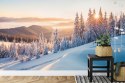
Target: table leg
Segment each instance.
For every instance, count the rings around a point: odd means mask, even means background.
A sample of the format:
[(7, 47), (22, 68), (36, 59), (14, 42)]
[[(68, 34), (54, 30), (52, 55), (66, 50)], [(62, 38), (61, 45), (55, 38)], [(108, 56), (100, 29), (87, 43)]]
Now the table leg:
[(113, 82), (113, 78), (114, 66), (114, 59), (112, 59), (111, 62), (111, 82)]
[(109, 70), (110, 72), (110, 62), (111, 61), (107, 60), (107, 77), (109, 77), (109, 72), (110, 74)]
[(89, 64), (90, 68), (90, 82), (92, 82), (92, 67), (93, 63), (91, 59)]
[(90, 65), (89, 58), (88, 61), (88, 77), (90, 77), (90, 73), (89, 70), (90, 68), (89, 63)]

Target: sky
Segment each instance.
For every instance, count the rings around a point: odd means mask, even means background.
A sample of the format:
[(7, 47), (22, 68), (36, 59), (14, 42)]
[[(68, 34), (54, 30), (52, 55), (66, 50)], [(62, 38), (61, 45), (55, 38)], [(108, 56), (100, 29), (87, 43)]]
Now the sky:
[(73, 19), (75, 15), (76, 12), (81, 13), (82, 13), (85, 18), (87, 17), (87, 15), (89, 8), (95, 9), (98, 13), (99, 8), (102, 7), (104, 13), (104, 11), (107, 11), (109, 14), (111, 11), (114, 12), (116, 15), (121, 14), (119, 13), (125, 9), (125, 4), (124, 6), (125, 0), (0, 0), (0, 17), (40, 17), (42, 18), (49, 17), (64, 18), (68, 18)]
[[(83, 17), (86, 21), (88, 14), (89, 8), (93, 9), (91, 10), (95, 9), (97, 13), (97, 15), (100, 8), (101, 6), (103, 14), (106, 10), (107, 14), (108, 17), (111, 11), (112, 12), (116, 15), (120, 15), (122, 11), (123, 13), (125, 9), (125, 4), (124, 6), (125, 0), (0, 0), (0, 17), (7, 17), (12, 20), (11, 18), (24, 18), (33, 17), (42, 19), (39, 22), (41, 23), (32, 22), (32, 23), (28, 21), (30, 23), (22, 22), (24, 23), (14, 22), (9, 22), (5, 23), (3, 22), (3, 18), (2, 19), (0, 18), (0, 29), (3, 28), (7, 28), (21, 26), (39, 25), (39, 24), (47, 26), (57, 27), (61, 27), (65, 28), (69, 27), (73, 27), (73, 23), (75, 18), (76, 12), (78, 12), (80, 16), (81, 12), (83, 15)], [(57, 20), (55, 23), (55, 20), (46, 20), (50, 18), (51, 19), (59, 18), (60, 20), (61, 21)], [(5, 18), (4, 18), (4, 20), (9, 20)], [(41, 21), (44, 19), (44, 22)], [(65, 21), (63, 20), (66, 19)]]

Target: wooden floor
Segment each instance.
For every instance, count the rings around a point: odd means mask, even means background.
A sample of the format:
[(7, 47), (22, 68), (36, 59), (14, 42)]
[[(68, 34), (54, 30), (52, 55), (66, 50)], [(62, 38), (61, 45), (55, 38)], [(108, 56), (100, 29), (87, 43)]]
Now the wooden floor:
[(77, 83), (75, 81), (75, 77), (71, 76), (8, 76), (4, 77), (6, 76), (1, 76), (0, 79), (0, 83)]
[[(87, 76), (74, 76), (76, 77), (72, 76), (0, 76), (0, 83), (90, 83), (89, 81)], [(112, 83), (109, 81), (111, 80), (104, 76), (94, 76), (93, 78), (93, 82), (90, 82), (93, 83)], [(112, 82), (115, 83), (125, 83), (125, 82)]]
[[(89, 82), (89, 80), (87, 76), (75, 76), (76, 83), (111, 83), (110, 80), (110, 79), (105, 76), (94, 76), (92, 82)], [(125, 83), (125, 82), (112, 82), (115, 83)]]

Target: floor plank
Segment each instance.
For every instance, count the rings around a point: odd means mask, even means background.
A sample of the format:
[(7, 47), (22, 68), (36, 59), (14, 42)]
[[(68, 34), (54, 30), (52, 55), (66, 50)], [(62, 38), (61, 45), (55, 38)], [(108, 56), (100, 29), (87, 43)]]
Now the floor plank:
[(75, 81), (75, 77), (73, 76), (1, 76), (0, 79), (0, 83), (77, 83)]

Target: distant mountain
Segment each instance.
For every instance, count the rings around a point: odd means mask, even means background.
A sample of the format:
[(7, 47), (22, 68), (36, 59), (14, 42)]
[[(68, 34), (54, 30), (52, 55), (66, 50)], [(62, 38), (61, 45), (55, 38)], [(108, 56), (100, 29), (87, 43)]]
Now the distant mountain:
[[(26, 27), (24, 26), (18, 27), (7, 29), (0, 29), (0, 40), (6, 40), (6, 37), (9, 41), (13, 41), (13, 39), (15, 39), (19, 42), (22, 38), (24, 41), (28, 41), (26, 40), (31, 41), (35, 39), (38, 39), (39, 34), (42, 33), (45, 35), (43, 36), (49, 40), (51, 38), (53, 30), (53, 28), (48, 26), (44, 26), (32, 25), (33, 26)], [(59, 38), (66, 37), (71, 37), (73, 29), (71, 28), (66, 28), (62, 29), (58, 29), (58, 36)]]
[(52, 32), (52, 28), (51, 27), (43, 26), (33, 25), (28, 27), (23, 26), (14, 28), (6, 29), (0, 29), (0, 34), (2, 34), (12, 36), (26, 37), (28, 37), (29, 36), (35, 38), (37, 38), (40, 33), (42, 33), (46, 36), (45, 37), (49, 38), (50, 37)]

